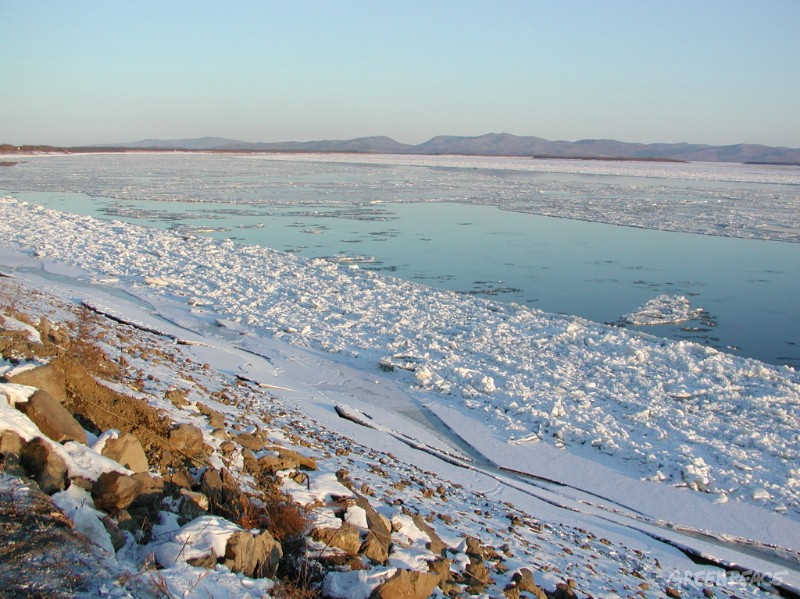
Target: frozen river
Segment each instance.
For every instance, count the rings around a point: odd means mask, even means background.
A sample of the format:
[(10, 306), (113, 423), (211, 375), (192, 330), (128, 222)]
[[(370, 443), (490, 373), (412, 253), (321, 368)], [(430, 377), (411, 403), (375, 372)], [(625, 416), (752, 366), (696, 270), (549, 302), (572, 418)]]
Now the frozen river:
[(23, 158), (17, 166), (0, 169), (0, 189), (4, 194), (62, 210), (256, 244), (313, 257), (325, 257), (433, 286), (612, 323), (657, 297), (685, 297), (692, 309), (691, 320), (653, 326), (625, 326), (674, 339), (686, 339), (775, 364), (800, 365), (800, 316), (795, 306), (800, 293), (800, 245), (797, 236), (800, 207), (800, 169), (738, 165), (597, 163), (453, 157), (340, 156), (227, 156), (154, 154), (150, 155), (56, 156)]

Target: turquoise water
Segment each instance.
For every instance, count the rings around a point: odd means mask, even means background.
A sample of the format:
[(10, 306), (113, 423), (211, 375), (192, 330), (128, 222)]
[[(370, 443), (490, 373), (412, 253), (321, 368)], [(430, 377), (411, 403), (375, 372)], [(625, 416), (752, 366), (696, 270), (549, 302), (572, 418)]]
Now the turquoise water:
[(436, 287), (523, 304), (546, 311), (578, 315), (599, 322), (613, 322), (661, 293), (687, 295), (693, 306), (705, 308), (712, 320), (653, 327), (628, 327), (673, 339), (687, 339), (771, 363), (800, 366), (800, 316), (796, 307), (800, 292), (800, 244), (668, 232), (538, 216), (484, 206), (447, 202), (397, 203), (341, 202), (331, 205), (305, 201), (292, 204), (288, 195), (281, 203), (252, 202), (245, 205), (211, 202), (124, 200), (90, 196), (81, 193), (33, 192), (8, 195), (61, 210), (194, 233), (202, 227), (202, 234), (249, 244), (258, 244), (311, 257), (326, 257)]

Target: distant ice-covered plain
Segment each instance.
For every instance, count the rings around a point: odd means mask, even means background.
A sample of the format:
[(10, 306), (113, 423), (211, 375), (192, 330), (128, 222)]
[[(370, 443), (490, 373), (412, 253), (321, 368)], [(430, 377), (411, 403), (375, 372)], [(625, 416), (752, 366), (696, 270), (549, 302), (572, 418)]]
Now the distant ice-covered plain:
[[(254, 244), (345, 263), (442, 288), (616, 324), (673, 339), (695, 341), (714, 348), (776, 364), (800, 365), (800, 316), (794, 306), (800, 287), (800, 167), (698, 163), (687, 164), (444, 156), (346, 155), (225, 155), (160, 153), (145, 154), (26, 157), (16, 167), (0, 169), (0, 190), (16, 197), (62, 210)], [(695, 318), (625, 319), (660, 296), (689, 301), (684, 310)]]

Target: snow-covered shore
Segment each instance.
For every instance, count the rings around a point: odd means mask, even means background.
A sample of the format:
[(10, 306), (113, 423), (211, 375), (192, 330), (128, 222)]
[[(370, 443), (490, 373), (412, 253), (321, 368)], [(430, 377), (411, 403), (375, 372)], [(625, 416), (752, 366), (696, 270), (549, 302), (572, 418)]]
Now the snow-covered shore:
[(6, 198), (1, 203), (0, 240), (6, 246), (26, 251), (37, 261), (60, 261), (143, 297), (179, 299), (168, 318), (191, 327), (199, 319), (219, 316), (282, 340), (323, 351), (357, 369), (397, 381), (424, 394), (425, 401), (453, 408), (481, 421), (501, 441), (518, 445), (542, 443), (584, 455), (634, 476), (711, 493), (720, 501), (732, 499), (770, 508), (797, 520), (800, 510), (800, 473), (797, 468), (800, 421), (800, 378), (796, 372), (742, 359), (691, 343), (671, 342), (566, 316), (549, 315), (526, 308), (465, 297), (318, 260), (310, 261), (266, 249), (201, 238), (185, 238), (166, 232), (60, 213)]
[[(324, 427), (348, 435), (361, 445), (347, 465), (372, 487), (384, 485), (375, 469), (389, 458), (374, 451), (391, 452), (390, 482), (416, 478), (423, 469), (427, 483), (449, 481), (460, 485), (440, 508), (463, 520), (459, 530), (511, 541), (514, 554), (534, 541), (548, 587), (569, 576), (577, 579), (584, 594), (615, 596), (640, 575), (699, 594), (701, 586), (691, 575), (720, 577), (720, 571), (693, 565), (673, 548), (682, 547), (715, 561), (778, 576), (790, 588), (800, 589), (797, 448), (799, 382), (797, 372), (723, 354), (693, 344), (674, 343), (584, 321), (434, 290), (319, 260), (311, 261), (267, 250), (60, 213), (6, 198), (0, 204), (0, 260), (3, 270), (68, 299), (86, 301), (101, 310), (190, 343), (183, 348), (196, 364), (209, 363), (214, 370), (193, 372), (201, 380), (235, 376), (271, 393), (263, 409), (285, 405)], [(535, 540), (505, 532), (503, 509), (514, 505), (542, 521)], [(297, 498), (318, 499), (336, 467), (332, 461), (311, 486), (286, 484)], [(190, 572), (174, 572), (179, 589), (191, 586)], [(411, 538), (407, 551), (396, 559), (419, 558)], [(756, 589), (731, 583), (729, 589), (740, 596)], [(348, 413), (371, 428), (339, 418)], [(174, 377), (152, 385), (181, 382)]]

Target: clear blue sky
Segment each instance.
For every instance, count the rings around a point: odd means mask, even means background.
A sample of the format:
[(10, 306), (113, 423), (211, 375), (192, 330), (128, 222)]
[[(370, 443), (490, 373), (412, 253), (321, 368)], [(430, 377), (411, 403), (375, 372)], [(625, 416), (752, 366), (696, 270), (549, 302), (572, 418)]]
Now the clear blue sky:
[(406, 143), (419, 143), (437, 134), (466, 135), (501, 132), (557, 139), (608, 138), (639, 142), (754, 143), (800, 147), (800, 0), (539, 1), (531, 0), (274, 1), (90, 0), (0, 0), (0, 142), (70, 145), (213, 135), (253, 141), (340, 139), (384, 134)]

